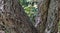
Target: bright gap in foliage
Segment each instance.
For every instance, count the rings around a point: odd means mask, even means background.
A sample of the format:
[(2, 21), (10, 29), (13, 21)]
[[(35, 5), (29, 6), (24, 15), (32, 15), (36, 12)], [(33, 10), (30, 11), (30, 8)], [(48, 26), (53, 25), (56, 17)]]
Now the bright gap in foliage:
[(38, 11), (37, 7), (37, 3), (39, 3), (33, 0), (19, 0), (20, 2), (20, 3), (25, 10), (25, 11), (28, 15), (29, 16), (31, 21), (32, 21), (33, 25), (35, 22), (35, 17), (36, 17), (38, 12), (36, 11)]

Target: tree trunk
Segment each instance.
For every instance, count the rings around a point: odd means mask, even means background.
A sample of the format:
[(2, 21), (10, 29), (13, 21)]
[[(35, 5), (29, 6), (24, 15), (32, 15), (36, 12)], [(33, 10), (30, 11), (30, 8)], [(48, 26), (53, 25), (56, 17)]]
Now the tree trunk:
[(51, 1), (48, 0), (42, 0), (44, 1), (40, 1), (40, 3), (38, 5), (38, 11), (39, 9), (38, 16), (39, 17), (38, 20), (39, 22), (37, 26), (36, 27), (39, 32), (40, 33), (44, 33), (45, 27), (47, 26), (45, 26), (47, 19), (47, 14), (49, 6), (49, 2)]
[(58, 24), (57, 26), (58, 22), (58, 0), (44, 0), (41, 2), (40, 3), (38, 6), (39, 10), (39, 16), (40, 18), (39, 23), (36, 28), (39, 30), (39, 33), (57, 33), (58, 31)]
[(37, 31), (31, 23), (31, 21), (30, 21), (28, 16), (27, 15), (24, 11), (24, 10), (20, 4), (19, 4), (18, 0), (0, 0), (0, 30), (1, 30), (7, 33), (39, 33)]
[(58, 28), (58, 32), (60, 32), (60, 0), (58, 0), (58, 5), (59, 17), (59, 23)]
[[(18, 0), (0, 0), (0, 32), (3, 32), (3, 33), (57, 33), (58, 30), (57, 24), (58, 24), (58, 6), (57, 6), (58, 1), (57, 0), (43, 0), (42, 3), (37, 6), (39, 7), (39, 13), (38, 13), (39, 15), (38, 21), (39, 22), (37, 26), (35, 25), (35, 27), (33, 25), (30, 20), (26, 13), (24, 12), (24, 10), (21, 5), (20, 5)], [(36, 27), (36, 28), (35, 28)]]
[[(59, 15), (60, 13), (60, 0), (58, 0), (58, 7)], [(59, 16), (59, 21), (60, 19), (60, 15)]]
[(50, 3), (48, 11), (48, 15), (46, 25), (45, 33), (57, 33), (58, 31), (58, 0), (51, 0)]

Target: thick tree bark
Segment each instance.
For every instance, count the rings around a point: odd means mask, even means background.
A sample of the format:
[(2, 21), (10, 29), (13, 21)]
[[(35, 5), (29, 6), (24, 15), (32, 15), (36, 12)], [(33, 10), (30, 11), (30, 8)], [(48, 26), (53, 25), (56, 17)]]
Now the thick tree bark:
[(38, 20), (39, 22), (37, 26), (35, 27), (38, 29), (39, 33), (44, 33), (46, 21), (47, 21), (47, 14), (49, 6), (49, 4), (50, 0), (42, 0), (44, 1), (40, 1), (39, 5), (38, 3), (38, 8), (39, 12), (38, 15), (39, 13), (38, 18), (39, 16)]
[(58, 28), (58, 32), (60, 32), (60, 0), (58, 0), (58, 5), (59, 17), (59, 23)]
[(39, 33), (57, 33), (58, 31), (58, 24), (57, 26), (58, 22), (58, 0), (43, 0), (41, 4), (38, 5), (39, 9), (39, 13), (40, 17), (39, 15), (40, 19), (39, 23), (36, 28), (39, 30)]
[[(58, 0), (58, 7), (59, 15), (60, 13), (60, 0)], [(59, 22), (60, 20), (60, 15), (59, 16)]]
[(51, 0), (50, 3), (48, 11), (48, 14), (46, 26), (45, 33), (57, 33), (58, 31), (58, 0)]
[(20, 4), (19, 5), (18, 0), (0, 0), (0, 30), (1, 30), (8, 33), (39, 33), (37, 31), (31, 23), (31, 21), (30, 21), (28, 16), (27, 15), (24, 11), (24, 10)]
[[(26, 13), (24, 12), (24, 10), (21, 5), (18, 3), (18, 0), (0, 0), (0, 31), (2, 31), (4, 33), (5, 31), (6, 33), (57, 33), (58, 29), (57, 29), (57, 24), (58, 24), (58, 6), (57, 6), (57, 0), (43, 0), (42, 3), (38, 5), (39, 6), (39, 17), (38, 20), (39, 20), (39, 24), (37, 26), (35, 25), (35, 27), (32, 24), (31, 21), (29, 20), (29, 18)], [(35, 27), (37, 27), (35, 28)], [(37, 30), (39, 30), (37, 31)], [(36, 28), (37, 28), (37, 29)]]

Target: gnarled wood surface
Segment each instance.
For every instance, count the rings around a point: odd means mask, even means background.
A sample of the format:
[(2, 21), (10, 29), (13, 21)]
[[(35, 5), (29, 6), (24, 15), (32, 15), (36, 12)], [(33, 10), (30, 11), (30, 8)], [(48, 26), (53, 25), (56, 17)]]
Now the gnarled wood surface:
[(37, 31), (31, 23), (31, 21), (30, 21), (28, 16), (27, 15), (24, 11), (24, 10), (20, 4), (19, 5), (18, 0), (0, 0), (0, 30), (1, 30), (7, 33), (39, 33)]
[(59, 13), (58, 8), (58, 0), (44, 0), (38, 5), (39, 11), (40, 23), (38, 24), (36, 28), (39, 30), (39, 33), (57, 33), (58, 31), (58, 11)]

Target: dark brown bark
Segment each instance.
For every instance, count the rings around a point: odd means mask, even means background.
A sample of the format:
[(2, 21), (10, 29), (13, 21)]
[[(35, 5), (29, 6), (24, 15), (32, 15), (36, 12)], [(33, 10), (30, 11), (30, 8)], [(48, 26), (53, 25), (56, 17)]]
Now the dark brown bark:
[[(59, 15), (60, 13), (60, 0), (58, 0), (58, 7)], [(60, 19), (60, 15), (59, 16), (59, 21)]]
[(39, 33), (44, 33), (44, 32), (46, 25), (45, 27), (47, 19), (47, 14), (49, 6), (49, 4), (50, 0), (44, 0), (41, 2), (40, 0), (40, 4), (39, 2), (38, 7), (39, 13), (38, 13), (40, 18), (38, 26), (36, 27), (39, 31)]
[(41, 2), (42, 3), (38, 5), (39, 9), (39, 12), (40, 22), (36, 28), (38, 29), (40, 33), (57, 33), (58, 31), (58, 11), (59, 13), (58, 8), (58, 0), (44, 0)]
[[(20, 4), (19, 5), (18, 0), (0, 0), (0, 6), (1, 4), (0, 9), (0, 27), (1, 25), (0, 30), (3, 30), (4, 32), (13, 33), (39, 33), (37, 31), (31, 23), (31, 21), (30, 21), (28, 16), (27, 15), (24, 11), (24, 10)], [(2, 8), (1, 9), (1, 7), (2, 7)]]
[[(23, 8), (22, 7), (19, 3), (18, 0), (0, 0), (0, 31), (6, 32), (9, 33), (57, 33), (58, 29), (57, 30), (58, 26), (57, 28), (58, 20), (58, 11), (57, 4), (57, 0), (43, 0), (43, 2), (37, 6), (39, 6), (39, 15), (40, 19), (39, 22), (40, 22), (36, 28), (34, 27), (29, 19), (29, 18), (26, 13), (25, 13)], [(38, 31), (37, 32), (37, 30), (38, 30)]]
[(59, 23), (58, 28), (58, 32), (60, 32), (60, 0), (58, 0), (58, 5), (59, 17)]

